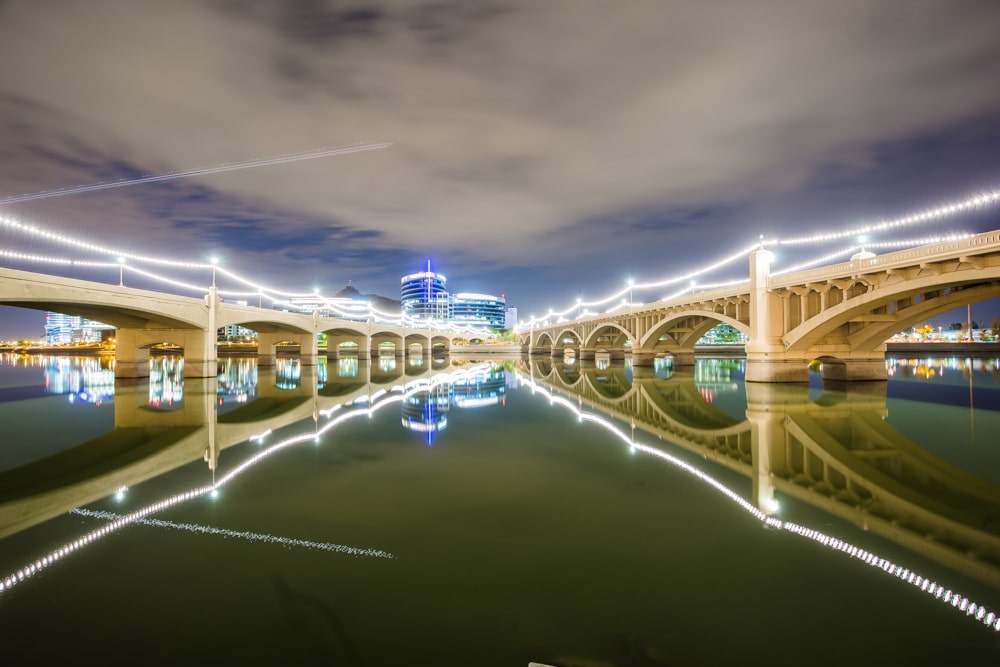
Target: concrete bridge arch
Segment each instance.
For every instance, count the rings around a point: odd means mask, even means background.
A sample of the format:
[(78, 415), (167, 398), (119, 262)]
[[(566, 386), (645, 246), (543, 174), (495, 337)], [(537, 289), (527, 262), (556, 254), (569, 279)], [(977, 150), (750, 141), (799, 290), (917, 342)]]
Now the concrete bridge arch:
[(978, 273), (974, 282), (956, 272), (951, 281), (942, 281), (942, 276), (935, 274), (906, 279), (900, 279), (878, 285), (857, 281), (855, 285), (856, 294), (795, 326), (784, 337), (785, 346), (790, 352), (807, 351), (824, 344), (844, 344), (853, 352), (884, 352), (884, 342), (893, 335), (927, 319), (947, 312), (961, 306), (1000, 296), (1000, 265)]
[[(694, 363), (695, 344), (709, 331), (720, 324), (728, 324), (746, 335), (750, 335), (750, 327), (747, 323), (723, 313), (702, 309), (672, 312), (658, 320), (643, 333), (633, 351), (633, 360), (637, 357), (643, 362), (659, 353), (669, 352), (680, 365), (690, 365)], [(645, 362), (636, 365), (652, 365)]]

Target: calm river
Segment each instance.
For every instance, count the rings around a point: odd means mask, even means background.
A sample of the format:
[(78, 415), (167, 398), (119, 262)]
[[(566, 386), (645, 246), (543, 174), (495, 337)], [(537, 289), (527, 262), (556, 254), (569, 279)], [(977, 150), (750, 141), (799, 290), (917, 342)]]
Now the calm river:
[(5, 356), (0, 359), (0, 661), (5, 665), (64, 663), (410, 665), (764, 665), (998, 664), (1000, 655), (1000, 373), (997, 359), (892, 358), (889, 382), (849, 386), (744, 384), (741, 359), (700, 359), (694, 368), (634, 369), (627, 363), (516, 358), (482, 363), (469, 359), (334, 361), (303, 369), (293, 358), (259, 371), (253, 359), (222, 360), (218, 380), (183, 380), (182, 359), (154, 357), (149, 380), (120, 382), (99, 358)]

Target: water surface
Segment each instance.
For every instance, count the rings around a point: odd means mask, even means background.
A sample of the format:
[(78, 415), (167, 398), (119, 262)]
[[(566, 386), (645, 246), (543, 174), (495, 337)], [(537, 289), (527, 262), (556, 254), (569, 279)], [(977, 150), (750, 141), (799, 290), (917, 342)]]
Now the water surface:
[[(707, 359), (688, 369), (520, 359), (482, 365), (466, 360), (345, 359), (311, 368), (283, 359), (276, 368), (258, 370), (252, 360), (221, 361), (218, 380), (184, 380), (179, 358), (157, 359), (149, 381), (110, 383), (99, 359), (5, 358), (0, 369), (0, 411), (5, 431), (0, 454), (0, 578), (37, 570), (0, 594), (6, 653), (18, 664), (78, 660), (80, 654), (143, 663), (527, 665), (531, 660), (557, 665), (807, 664), (931, 664), (1000, 657), (1000, 634), (976, 618), (979, 606), (1000, 613), (998, 430), (1000, 417), (995, 361), (890, 360), (891, 380), (845, 392), (838, 387), (743, 384), (741, 360)], [(910, 572), (966, 599), (966, 613), (906, 581)]]

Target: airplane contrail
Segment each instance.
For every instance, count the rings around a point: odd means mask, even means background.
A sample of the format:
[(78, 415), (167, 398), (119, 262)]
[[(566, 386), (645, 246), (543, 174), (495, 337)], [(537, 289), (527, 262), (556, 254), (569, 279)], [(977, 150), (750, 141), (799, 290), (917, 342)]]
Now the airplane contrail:
[(293, 162), (385, 148), (391, 146), (393, 142), (370, 144), (358, 144), (346, 147), (323, 149), (311, 151), (225, 164), (133, 178), (124, 178), (119, 180), (11, 196), (0, 198), (0, 205), (44, 199), (101, 190), (176, 179), (199, 175), (204, 175)]

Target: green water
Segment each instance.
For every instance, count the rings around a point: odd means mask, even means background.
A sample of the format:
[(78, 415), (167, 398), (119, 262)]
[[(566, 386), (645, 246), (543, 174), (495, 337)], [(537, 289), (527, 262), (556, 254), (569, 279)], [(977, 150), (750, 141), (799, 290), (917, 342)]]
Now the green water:
[[(4, 434), (0, 455), (0, 507), (8, 518), (55, 507), (54, 516), (9, 532), (0, 542), (0, 578), (38, 562), (35, 574), (0, 592), (5, 664), (101, 661), (156, 664), (523, 665), (535, 661), (554, 665), (927, 664), (1000, 658), (1000, 633), (894, 575), (783, 528), (768, 528), (752, 511), (761, 492), (748, 471), (759, 465), (748, 419), (772, 421), (771, 477), (778, 521), (792, 521), (856, 545), (1000, 613), (1000, 589), (989, 579), (997, 536), (1000, 405), (991, 361), (924, 375), (899, 373), (858, 395), (812, 386), (746, 389), (740, 360), (701, 360), (695, 369), (634, 370), (626, 364), (569, 364), (517, 359), (484, 368), (457, 358), (411, 366), (402, 360), (344, 361), (307, 369), (290, 362), (259, 371), (247, 360), (227, 360), (218, 381), (181, 381), (177, 368), (158, 367), (151, 381), (113, 384), (113, 395), (98, 400), (64, 368), (23, 367), (10, 357), (0, 367)], [(886, 516), (889, 493), (911, 501), (934, 532), (958, 526), (969, 539), (951, 551), (980, 550), (983, 570), (916, 544), (907, 518)], [(168, 499), (172, 501), (46, 565), (41, 560), (104, 525)], [(859, 475), (857, 500), (836, 500), (841, 462)], [(830, 449), (787, 443), (796, 427)], [(834, 463), (825, 473), (815, 463), (824, 456)]]

